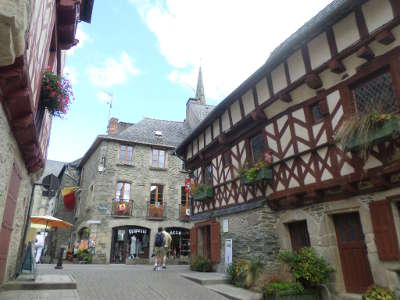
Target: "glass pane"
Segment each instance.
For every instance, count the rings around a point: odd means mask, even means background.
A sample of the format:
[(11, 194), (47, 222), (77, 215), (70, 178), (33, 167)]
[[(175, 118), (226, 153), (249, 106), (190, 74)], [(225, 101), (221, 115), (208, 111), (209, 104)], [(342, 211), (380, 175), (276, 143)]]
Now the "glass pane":
[(158, 202), (162, 203), (163, 201), (163, 186), (158, 186)]
[(315, 122), (317, 122), (323, 119), (323, 116), (320, 109), (319, 103), (312, 105), (312, 111), (313, 117)]
[(117, 184), (116, 197), (115, 197), (117, 201), (120, 199), (122, 187), (123, 187), (123, 183), (119, 182)]
[(152, 162), (152, 166), (154, 167), (158, 167), (158, 151), (157, 149), (153, 149)]
[(133, 152), (133, 148), (134, 147), (130, 146), (128, 148), (128, 155), (127, 159), (128, 161), (132, 161)]
[(151, 188), (150, 202), (153, 204), (155, 203), (156, 198), (157, 186), (152, 185)]
[(355, 98), (357, 111), (362, 114), (367, 113), (372, 109), (376, 109), (383, 113), (389, 113), (398, 111), (398, 104), (393, 88), (391, 74), (387, 71), (366, 82), (359, 85), (353, 89), (353, 93)]
[(184, 186), (182, 187), (181, 188), (181, 204), (185, 205), (186, 203), (186, 191)]
[(263, 134), (259, 134), (251, 139), (251, 147), (252, 155), (254, 162), (264, 161), (264, 151), (265, 150), (264, 139)]
[(120, 154), (120, 159), (121, 161), (125, 160), (125, 155), (126, 147), (123, 145), (121, 145)]
[(124, 189), (123, 200), (125, 201), (129, 201), (130, 197), (130, 185), (129, 183), (125, 183), (124, 185)]
[(161, 150), (159, 150), (160, 156), (159, 167), (163, 168), (165, 165), (165, 151)]

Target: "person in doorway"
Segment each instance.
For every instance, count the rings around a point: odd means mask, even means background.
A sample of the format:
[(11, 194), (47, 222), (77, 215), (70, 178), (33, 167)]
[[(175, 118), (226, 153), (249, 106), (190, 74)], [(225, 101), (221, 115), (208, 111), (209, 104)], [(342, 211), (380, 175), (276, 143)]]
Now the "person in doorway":
[(162, 261), (164, 256), (164, 246), (165, 242), (164, 238), (163, 229), (162, 227), (159, 227), (155, 237), (154, 245), (155, 259), (155, 264), (153, 270), (155, 271), (160, 270)]
[(164, 240), (164, 250), (163, 263), (162, 268), (165, 269), (166, 269), (166, 266), (167, 256), (171, 248), (172, 237), (171, 236), (167, 231), (163, 230)]
[(45, 243), (45, 235), (40, 232), (37, 232), (37, 234), (35, 238), (35, 245), (34, 243), (35, 251), (35, 261), (37, 264), (40, 263), (40, 260)]

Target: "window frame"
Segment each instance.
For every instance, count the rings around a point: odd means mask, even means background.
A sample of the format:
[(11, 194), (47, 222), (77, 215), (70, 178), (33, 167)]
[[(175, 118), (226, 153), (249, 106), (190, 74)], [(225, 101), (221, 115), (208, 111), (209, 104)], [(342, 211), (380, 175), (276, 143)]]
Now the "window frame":
[[(164, 169), (166, 168), (167, 150), (160, 148), (152, 148), (151, 165), (154, 168)], [(160, 156), (161, 151), (164, 153), (163, 162), (162, 166), (160, 163), (160, 159), (161, 155)], [(155, 159), (154, 161), (154, 156), (156, 150), (157, 152), (157, 165), (154, 165)]]
[[(120, 144), (119, 155), (119, 161), (124, 162), (132, 162), (133, 158), (133, 146), (131, 145), (124, 144)], [(130, 154), (130, 158), (129, 156)]]
[[(126, 181), (117, 181), (115, 193), (115, 201), (118, 202), (127, 202), (131, 201), (131, 183)], [(121, 186), (123, 192), (123, 196), (121, 199), (121, 192), (118, 198), (117, 195), (117, 194), (119, 190), (118, 188), (119, 184), (122, 184), (122, 188)], [(129, 187), (128, 195), (128, 199), (124, 199), (125, 193), (126, 192), (125, 185), (128, 185)]]
[[(164, 185), (155, 183), (152, 183), (150, 186), (150, 198), (149, 203), (155, 205), (157, 201), (158, 203), (159, 201), (160, 205), (163, 205), (164, 199)], [(154, 186), (156, 187), (155, 191), (155, 197), (153, 202), (152, 198), (152, 187)], [(160, 192), (161, 194), (161, 202), (160, 199)], [(158, 190), (161, 189), (161, 192)]]
[(182, 205), (186, 205), (186, 190), (185, 186), (181, 186), (181, 202), (180, 204)]
[(212, 163), (210, 162), (203, 167), (203, 175), (202, 177), (203, 183), (208, 185), (213, 186), (213, 172)]
[[(222, 158), (223, 166), (224, 168), (229, 167), (231, 166), (232, 162), (232, 155), (230, 150), (227, 150), (222, 153)], [(227, 158), (228, 156), (228, 160)]]
[[(250, 154), (251, 162), (255, 164), (261, 161), (264, 162), (265, 158), (265, 155), (267, 148), (265, 135), (263, 131), (261, 131), (249, 137), (248, 142)], [(256, 160), (254, 156), (254, 153), (252, 144), (252, 140), (258, 136), (262, 136), (263, 144), (263, 148), (264, 146), (262, 158), (261, 160)]]
[[(286, 224), (289, 234), (291, 245), (293, 251), (297, 251), (305, 247), (310, 247), (311, 245), (310, 237), (306, 220), (298, 220), (300, 221), (289, 222), (291, 223), (286, 223)], [(301, 232), (301, 230), (304, 236), (298, 237), (300, 236), (294, 236)], [(299, 226), (300, 225), (304, 228), (300, 228)], [(300, 241), (302, 243), (297, 243)]]

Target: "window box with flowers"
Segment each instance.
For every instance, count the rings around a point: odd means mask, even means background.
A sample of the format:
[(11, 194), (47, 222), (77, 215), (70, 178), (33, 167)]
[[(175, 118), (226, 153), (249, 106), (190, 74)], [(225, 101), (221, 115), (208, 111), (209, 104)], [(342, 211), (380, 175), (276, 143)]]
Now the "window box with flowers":
[(205, 201), (213, 198), (214, 196), (214, 192), (212, 187), (206, 184), (201, 184), (197, 185), (194, 185), (191, 192), (193, 197), (193, 200), (198, 201)]
[(42, 80), (42, 84), (40, 98), (40, 103), (48, 110), (51, 115), (56, 116), (61, 118), (68, 112), (69, 106), (74, 96), (73, 97), (72, 87), (68, 79), (59, 76), (49, 71), (45, 71)]
[(361, 159), (366, 159), (369, 150), (373, 145), (378, 144), (386, 140), (400, 136), (400, 118), (398, 115), (381, 113), (376, 110), (371, 110), (371, 111), (361, 116), (356, 115), (346, 120), (337, 134), (336, 137), (338, 141), (343, 147), (345, 149), (349, 151), (355, 151), (360, 152)]
[(273, 177), (272, 170), (273, 169), (269, 167), (263, 162), (259, 162), (254, 165), (254, 166), (247, 168), (242, 169), (240, 172), (240, 181), (242, 185), (248, 185), (255, 184), (255, 183), (267, 180), (271, 180)]

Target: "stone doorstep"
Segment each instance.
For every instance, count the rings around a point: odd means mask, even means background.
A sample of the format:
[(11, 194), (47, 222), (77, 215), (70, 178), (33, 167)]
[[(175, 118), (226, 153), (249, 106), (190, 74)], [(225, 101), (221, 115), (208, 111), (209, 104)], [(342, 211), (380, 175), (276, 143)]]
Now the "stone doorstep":
[(211, 273), (201, 272), (197, 272), (191, 271), (187, 273), (182, 273), (180, 276), (197, 283), (201, 285), (211, 285), (227, 283), (228, 279), (226, 275), (221, 273), (215, 273), (209, 272)]
[(18, 281), (18, 280), (7, 282), (2, 286), (1, 290), (5, 291), (18, 290), (56, 290), (60, 289), (69, 290), (77, 289), (77, 284), (75, 280), (69, 275), (54, 275), (44, 274), (37, 276), (35, 281)]
[(345, 293), (341, 293), (337, 295), (338, 298), (342, 300), (360, 300), (362, 299), (362, 295), (358, 294)]
[(258, 293), (244, 289), (232, 286), (233, 285), (227, 284), (217, 284), (215, 285), (211, 285), (207, 286), (207, 288), (229, 299), (234, 300), (262, 300), (264, 296), (260, 293)]

